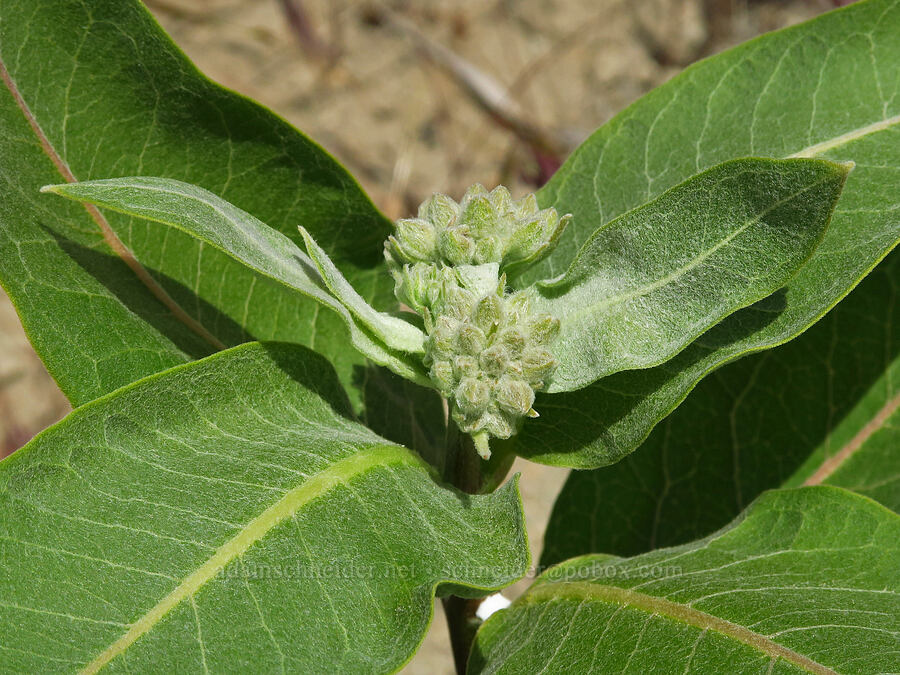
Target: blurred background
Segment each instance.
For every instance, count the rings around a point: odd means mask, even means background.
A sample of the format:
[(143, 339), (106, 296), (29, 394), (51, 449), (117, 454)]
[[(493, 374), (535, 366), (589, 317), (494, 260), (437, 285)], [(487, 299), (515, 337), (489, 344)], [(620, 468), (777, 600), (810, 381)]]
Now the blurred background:
[[(321, 144), (356, 176), (378, 207), (392, 219), (410, 213), (434, 190), (459, 198), (471, 183), (506, 184), (517, 197), (542, 185), (576, 145), (619, 110), (695, 61), (763, 33), (796, 23), (847, 2), (841, 0), (322, 0), (144, 0), (161, 24), (201, 70), (213, 79), (264, 104)], [(31, 349), (9, 300), (0, 292), (0, 458), (67, 413), (69, 405)], [(533, 553), (538, 554), (550, 508), (567, 472), (519, 462), (514, 470), (523, 471), (522, 488)], [(403, 672), (410, 675), (454, 673), (440, 607), (422, 649)], [(527, 579), (506, 592), (512, 598), (526, 585)]]

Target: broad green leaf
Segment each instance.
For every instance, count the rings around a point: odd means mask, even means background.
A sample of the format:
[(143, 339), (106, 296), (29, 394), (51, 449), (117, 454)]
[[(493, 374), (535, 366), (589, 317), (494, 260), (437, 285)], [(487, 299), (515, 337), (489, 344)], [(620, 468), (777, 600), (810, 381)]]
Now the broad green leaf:
[(900, 395), (900, 314), (885, 309), (898, 306), (900, 255), (892, 254), (825, 318), (789, 344), (730, 364), (702, 382), (680, 407), (661, 423), (638, 450), (611, 467), (571, 473), (555, 502), (544, 539), (543, 566), (575, 556), (599, 551), (630, 556), (663, 546), (677, 545), (705, 536), (724, 525), (762, 491), (785, 484), (799, 485), (835, 456), (843, 459), (823, 481), (864, 493), (900, 513), (900, 453), (895, 452), (900, 445), (890, 417)]
[(599, 229), (584, 244), (563, 278), (539, 285), (538, 307), (561, 320), (561, 332), (553, 347), (560, 364), (548, 389), (552, 392), (572, 391), (619, 371), (654, 366), (666, 361), (723, 318), (781, 289), (810, 256), (822, 238), (850, 167), (814, 160), (773, 160), (747, 159), (724, 163), (695, 177)]
[[(308, 235), (304, 234), (306, 246), (314, 258), (310, 258), (292, 240), (240, 209), (202, 188), (175, 180), (152, 177), (128, 177), (123, 178), (45, 186), (42, 190), (174, 228), (208, 244), (258, 273), (301, 293), (330, 308), (343, 318), (349, 329), (353, 345), (366, 357), (420, 383), (427, 383), (420, 360), (406, 355), (401, 352), (423, 351), (424, 333), (401, 319), (375, 311), (355, 292), (323, 251)], [(337, 292), (332, 287), (341, 289), (338, 298), (352, 296), (352, 309), (336, 299)]]
[(741, 517), (709, 539), (628, 559), (605, 556), (584, 556), (548, 570), (512, 607), (495, 615), (480, 628), (470, 661), (469, 673), (776, 673), (861, 674), (896, 672), (900, 623), (900, 516), (870, 500), (839, 488), (819, 487), (769, 492), (753, 503)]
[(540, 195), (540, 203), (575, 215), (554, 252), (519, 284), (564, 273), (581, 245), (597, 228), (710, 166), (741, 156), (812, 157), (855, 162), (823, 242), (785, 290), (722, 321), (669, 362), (655, 368), (616, 374), (575, 393), (539, 396), (535, 406), (543, 417), (530, 422), (515, 439), (515, 452), (536, 461), (588, 469), (613, 463), (639, 446), (653, 427), (676, 407), (703, 376), (724, 363), (750, 352), (777, 346), (797, 336), (826, 313), (895, 246), (900, 235), (900, 194), (896, 188), (900, 154), (900, 59), (900, 4), (893, 0), (864, 0), (801, 25), (762, 37), (697, 64), (634, 104), (601, 128), (570, 158)]
[(119, 214), (63, 204), (37, 192), (45, 184), (142, 174), (168, 177), (204, 187), (299, 243), (298, 223), (310, 231), (358, 291), (379, 310), (393, 306), (392, 282), (382, 269), (381, 243), (391, 228), (345, 170), (315, 144), (264, 108), (210, 82), (192, 66), (137, 0), (0, 0), (0, 187), (0, 280), (12, 299), (40, 356), (74, 405), (81, 404), (139, 378), (221, 348), (257, 338), (301, 342), (327, 355), (347, 384), (364, 368), (364, 360), (351, 347), (340, 318), (275, 282), (264, 279), (215, 249), (182, 233)]
[(350, 407), (327, 361), (296, 345), (251, 343), (147, 378), (81, 407), (0, 464), (0, 633), (3, 671), (28, 672), (86, 670), (177, 672), (200, 671), (388, 672), (399, 667), (414, 652), (430, 620), (435, 589), (446, 583), (461, 591), (502, 587), (524, 574), (529, 561), (516, 481), (489, 496), (469, 496), (438, 485), (419, 456), (346, 419)]

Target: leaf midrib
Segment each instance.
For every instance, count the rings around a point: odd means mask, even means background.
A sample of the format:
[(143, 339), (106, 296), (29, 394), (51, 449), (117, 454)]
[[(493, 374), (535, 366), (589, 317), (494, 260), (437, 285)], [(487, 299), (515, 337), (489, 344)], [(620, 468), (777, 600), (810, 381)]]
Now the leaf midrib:
[(873, 133), (877, 133), (900, 123), (900, 115), (896, 115), (855, 129), (835, 137), (804, 148), (796, 153), (788, 156), (790, 158), (812, 158)]
[(863, 428), (855, 435), (835, 454), (825, 458), (818, 468), (802, 484), (806, 486), (818, 485), (822, 483), (843, 466), (866, 442), (869, 438), (883, 427), (885, 423), (900, 407), (900, 392), (898, 392), (882, 406)]
[[(98, 208), (93, 205), (85, 203), (84, 208), (96, 223), (106, 243), (117, 256), (122, 259), (135, 275), (148, 289), (171, 313), (178, 320), (217, 350), (225, 350), (227, 346), (198, 321), (188, 314), (152, 276), (114, 231)], [(52, 144), (18, 88), (0, 56), (0, 76), (39, 143), (43, 152), (48, 156), (57, 171), (67, 183), (75, 183), (79, 181), (67, 163)]]
[(191, 599), (202, 586), (217, 575), (231, 562), (242, 555), (252, 546), (285, 519), (293, 516), (304, 506), (340, 484), (345, 484), (354, 477), (378, 467), (401, 465), (418, 466), (428, 471), (427, 465), (416, 454), (400, 446), (376, 446), (356, 453), (336, 462), (289, 491), (241, 529), (239, 533), (220, 546), (213, 555), (152, 608), (132, 624), (124, 634), (99, 654), (81, 671), (82, 675), (96, 673), (162, 620), (166, 614), (186, 599)]
[(817, 675), (838, 675), (835, 671), (805, 656), (745, 627), (686, 605), (625, 588), (589, 582), (555, 582), (537, 586), (522, 599), (524, 603), (569, 599), (580, 602), (593, 601), (631, 607), (685, 623), (704, 630), (711, 630), (754, 648), (774, 659), (780, 658)]
[[(568, 322), (586, 314), (605, 309), (644, 296), (677, 280), (698, 266), (719, 250), (726, 246), (752, 226), (759, 223), (765, 216), (810, 190), (814, 189), (829, 181), (833, 176), (827, 176), (795, 192), (776, 202), (760, 212), (753, 218), (746, 221), (739, 227), (709, 248), (701, 252), (685, 265), (670, 272), (667, 276), (639, 287), (631, 291), (606, 298), (595, 303), (584, 305), (576, 311), (565, 315), (565, 320)], [(744, 306), (753, 304), (753, 299)], [(603, 226), (604, 231), (608, 226)]]

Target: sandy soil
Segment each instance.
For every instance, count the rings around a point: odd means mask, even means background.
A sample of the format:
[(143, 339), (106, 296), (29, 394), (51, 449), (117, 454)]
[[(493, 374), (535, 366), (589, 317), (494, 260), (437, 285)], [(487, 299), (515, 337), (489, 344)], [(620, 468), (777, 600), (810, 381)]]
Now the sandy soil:
[[(693, 61), (764, 32), (808, 18), (839, 3), (829, 0), (756, 1), (742, 0), (434, 0), (379, 2), (340, 0), (147, 0), (148, 6), (190, 57), (212, 78), (271, 107), (338, 157), (359, 179), (377, 204), (391, 217), (405, 215), (434, 190), (459, 197), (468, 185), (505, 183), (517, 194), (532, 190), (575, 145), (616, 112)], [(8, 298), (0, 295), (0, 456), (13, 451), (38, 431), (66, 414), (70, 407), (30, 348)], [(522, 486), (534, 557), (538, 555), (550, 508), (567, 472), (521, 462), (514, 469), (523, 472)], [(403, 672), (411, 674), (453, 673), (440, 608), (423, 647)], [(447, 61), (456, 68), (473, 68), (487, 84), (483, 91), (518, 128), (518, 134), (499, 124), (467, 90), (464, 81), (447, 73)], [(426, 55), (440, 49), (435, 43), (451, 50), (442, 67)], [(528, 582), (522, 581), (507, 592), (514, 597)]]

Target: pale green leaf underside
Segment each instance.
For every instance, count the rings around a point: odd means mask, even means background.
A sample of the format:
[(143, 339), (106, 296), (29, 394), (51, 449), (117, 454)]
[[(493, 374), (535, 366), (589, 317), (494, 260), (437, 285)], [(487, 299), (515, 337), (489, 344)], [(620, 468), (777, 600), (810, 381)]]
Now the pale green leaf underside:
[(424, 353), (425, 335), (421, 330), (400, 318), (375, 310), (366, 302), (346, 279), (327, 254), (315, 241), (304, 227), (300, 226), (300, 232), (303, 237), (308, 253), (314, 263), (325, 285), (337, 300), (356, 318), (372, 331), (383, 342), (390, 348), (410, 353)]
[(495, 589), (523, 575), (529, 559), (515, 482), (489, 496), (469, 497), (437, 485), (421, 458), (347, 419), (348, 405), (328, 363), (302, 346), (253, 343), (150, 377), (80, 408), (0, 464), (0, 551), (4, 572), (0, 577), (0, 671), (45, 672), (105, 667), (114, 672), (222, 672), (251, 667), (256, 672), (386, 672), (397, 668), (413, 653), (429, 623), (435, 586), (444, 583)]
[(900, 516), (866, 498), (838, 488), (818, 487), (770, 492), (757, 499), (737, 521), (705, 540), (628, 559), (605, 556), (587, 556), (569, 561), (545, 573), (511, 608), (495, 615), (480, 630), (470, 663), (470, 673), (750, 673), (868, 674), (897, 671), (900, 630)]
[(665, 362), (724, 317), (773, 293), (787, 282), (807, 260), (823, 236), (849, 167), (816, 160), (778, 160), (746, 159), (724, 163), (689, 180), (647, 204), (598, 229), (582, 247), (566, 274), (556, 282), (539, 284), (538, 307), (560, 319), (562, 328), (553, 350), (560, 363), (548, 392), (573, 391), (615, 372), (653, 366)]
[(900, 513), (900, 456), (891, 409), (900, 403), (900, 314), (893, 308), (900, 307), (900, 255), (892, 253), (823, 319), (791, 343), (729, 364), (701, 382), (693, 393), (653, 431), (639, 449), (611, 467), (571, 473), (556, 500), (544, 540), (543, 566), (597, 550), (624, 556), (695, 540), (721, 528), (762, 491), (785, 484), (800, 485), (828, 462), (840, 462), (823, 481), (865, 494)]
[(563, 273), (592, 231), (704, 169), (739, 156), (807, 156), (855, 162), (822, 243), (785, 290), (727, 318), (670, 361), (656, 368), (615, 374), (575, 393), (539, 396), (535, 406), (542, 413), (514, 439), (517, 453), (544, 463), (590, 468), (613, 463), (639, 446), (653, 427), (679, 404), (698, 381), (715, 368), (746, 353), (779, 345), (804, 331), (838, 301), (895, 246), (900, 236), (900, 193), (897, 189), (900, 160), (900, 68), (900, 4), (895, 0), (862, 1), (804, 24), (765, 36), (701, 62), (637, 102), (601, 128), (575, 152), (540, 195), (541, 203), (575, 215), (553, 254), (524, 278), (525, 283)]
[[(356, 294), (353, 314), (329, 292), (325, 285), (348, 284), (332, 262), (327, 270), (328, 280), (323, 282), (312, 259), (287, 237), (209, 191), (183, 182), (158, 177), (128, 177), (46, 186), (43, 190), (174, 228), (210, 245), (258, 273), (305, 295), (338, 313), (348, 326), (353, 344), (364, 356), (408, 378), (427, 383), (418, 359), (402, 355), (401, 351), (422, 351), (423, 334), (417, 328), (397, 318), (377, 312)], [(327, 258), (327, 254), (317, 247), (318, 258)]]
[[(347, 172), (315, 144), (266, 109), (205, 79), (172, 43), (138, 0), (92, 0), (88, 3), (53, 0), (0, 0), (0, 188), (0, 280), (15, 304), (35, 348), (68, 397), (76, 406), (139, 378), (210, 353), (215, 348), (180, 322), (110, 249), (97, 221), (79, 205), (57, 202), (37, 192), (43, 184), (134, 175), (164, 176), (203, 186), (298, 242), (297, 224), (306, 227), (362, 295), (379, 310), (393, 304), (391, 277), (383, 272), (382, 242), (391, 227)], [(176, 231), (110, 211), (108, 221), (157, 285), (219, 343), (230, 346), (253, 339), (294, 341), (309, 345), (329, 357), (346, 385), (354, 384), (366, 361), (352, 348), (341, 318), (295, 292), (257, 274), (204, 243)]]

